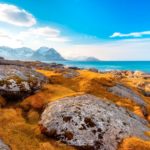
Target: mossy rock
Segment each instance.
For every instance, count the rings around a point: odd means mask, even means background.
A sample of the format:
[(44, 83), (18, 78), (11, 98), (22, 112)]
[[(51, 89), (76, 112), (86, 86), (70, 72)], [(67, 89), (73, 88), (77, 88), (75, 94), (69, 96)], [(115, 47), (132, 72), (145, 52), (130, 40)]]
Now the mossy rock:
[(0, 68), (0, 95), (7, 99), (21, 99), (29, 95), (30, 95), (41, 88), (44, 82), (48, 82), (47, 81), (46, 77), (39, 73), (31, 69), (26, 68), (26, 67), (17, 66), (13, 65), (1, 65)]

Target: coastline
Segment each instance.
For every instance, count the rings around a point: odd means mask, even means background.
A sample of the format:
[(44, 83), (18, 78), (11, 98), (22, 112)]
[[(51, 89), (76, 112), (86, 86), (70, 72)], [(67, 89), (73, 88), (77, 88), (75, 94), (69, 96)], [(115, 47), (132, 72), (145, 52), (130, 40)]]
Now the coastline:
[[(66, 149), (68, 150), (83, 149), (82, 145), (78, 145), (73, 142), (78, 132), (85, 137), (84, 133), (88, 133), (92, 136), (87, 136), (89, 140), (92, 137), (93, 143), (97, 140), (97, 134), (103, 130), (104, 133), (99, 136), (105, 144), (104, 147), (111, 146), (111, 144), (104, 140), (102, 136), (106, 135), (109, 139), (110, 130), (113, 137), (114, 150), (118, 149), (121, 150), (127, 149), (130, 147), (137, 147), (140, 145), (149, 147), (150, 143), (145, 140), (150, 138), (144, 134), (149, 135), (150, 130), (148, 126), (150, 121), (150, 114), (149, 110), (150, 104), (150, 76), (147, 74), (140, 71), (107, 71), (103, 72), (96, 69), (95, 68), (83, 69), (76, 67), (67, 67), (59, 63), (45, 63), (37, 61), (34, 62), (6, 60), (0, 60), (0, 114), (1, 112), (0, 121), (0, 139), (12, 149), (20, 149), (33, 150), (35, 149), (40, 150), (49, 149), (62, 150)], [(78, 114), (83, 120), (83, 124), (81, 129), (80, 121), (74, 126), (72, 123), (71, 119), (78, 120)], [(97, 149), (100, 145), (100, 143), (95, 144), (87, 143), (85, 145)], [(94, 118), (86, 116), (86, 120), (82, 114), (89, 115), (93, 110), (95, 115)], [(79, 101), (77, 109), (72, 103), (76, 98)], [(97, 117), (99, 124), (104, 123), (103, 127), (100, 131), (97, 121)], [(54, 114), (53, 118), (49, 123), (49, 117), (46, 116)], [(79, 137), (78, 140), (84, 143), (87, 140)], [(61, 105), (66, 108), (67, 107), (72, 109), (58, 109)], [(51, 127), (51, 121), (55, 124), (55, 119), (58, 124)], [(48, 106), (52, 107), (54, 103), (54, 109), (49, 111)], [(134, 126), (136, 132), (132, 132), (131, 126)], [(63, 126), (67, 127), (67, 132), (64, 132)], [(113, 132), (117, 127), (118, 132)], [(115, 136), (119, 137), (119, 140), (116, 140)], [(70, 122), (73, 127), (74, 131), (70, 126)], [(57, 103), (62, 101), (65, 101), (57, 105)], [(114, 114), (110, 118), (109, 114)], [(97, 110), (102, 109), (101, 113)], [(128, 141), (129, 145), (124, 144)], [(66, 116), (62, 118), (65, 112)], [(86, 102), (90, 103), (90, 107)], [(98, 104), (100, 108), (96, 108)], [(77, 115), (77, 119), (73, 117)], [(94, 133), (91, 129), (95, 129)], [(137, 127), (133, 125), (138, 124)], [(50, 130), (49, 127), (52, 129), (56, 130)]]
[[(148, 73), (150, 73), (150, 68), (149, 70), (150, 62), (150, 61), (56, 61), (56, 63), (60, 63), (69, 67), (76, 67), (88, 69), (91, 68), (95, 68), (99, 70), (100, 71), (106, 71), (121, 70), (128, 71), (126, 70), (133, 71), (142, 71)], [(47, 63), (52, 63), (50, 62), (44, 61)]]

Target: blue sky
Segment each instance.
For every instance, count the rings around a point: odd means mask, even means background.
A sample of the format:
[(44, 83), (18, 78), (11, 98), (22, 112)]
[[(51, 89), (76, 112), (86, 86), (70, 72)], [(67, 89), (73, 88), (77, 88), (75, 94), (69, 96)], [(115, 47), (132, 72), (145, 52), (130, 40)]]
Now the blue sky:
[(18, 47), (27, 46), (36, 49), (41, 46), (55, 47), (64, 57), (90, 56), (94, 56), (104, 60), (150, 60), (150, 56), (147, 55), (150, 50), (150, 10), (149, 12), (150, 4), (150, 0), (77, 0), (28, 0), (24, 1), (20, 0), (0, 0), (0, 45)]

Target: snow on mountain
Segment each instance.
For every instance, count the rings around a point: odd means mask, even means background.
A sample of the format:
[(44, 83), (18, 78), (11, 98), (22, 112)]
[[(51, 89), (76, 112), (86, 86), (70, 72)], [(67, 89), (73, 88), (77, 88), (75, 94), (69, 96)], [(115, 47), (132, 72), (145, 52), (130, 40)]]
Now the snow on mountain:
[(57, 61), (61, 60), (65, 60), (55, 49), (46, 47), (42, 47), (35, 51), (31, 49), (26, 47), (18, 48), (13, 49), (13, 48), (1, 46), (0, 49), (0, 56), (6, 58), (6, 59), (10, 59), (27, 60), (33, 60), (48, 61), (52, 61), (56, 60)]
[(42, 47), (40, 48), (36, 51), (35, 52), (32, 56), (33, 61), (34, 60), (47, 61), (53, 60), (51, 61), (55, 60), (58, 61), (59, 60), (60, 61), (65, 60), (56, 50), (52, 48)]

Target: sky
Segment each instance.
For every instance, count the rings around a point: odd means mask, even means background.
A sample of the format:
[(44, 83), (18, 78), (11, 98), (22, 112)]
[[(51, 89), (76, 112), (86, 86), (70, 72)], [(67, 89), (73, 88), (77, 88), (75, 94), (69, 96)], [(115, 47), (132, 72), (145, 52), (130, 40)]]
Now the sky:
[(66, 58), (74, 58), (80, 56), (91, 56), (99, 58), (101, 60), (150, 60), (150, 1), (148, 0), (37, 0), (0, 0), (0, 46), (7, 46), (15, 48), (22, 47), (28, 47), (35, 50), (42, 46), (53, 47)]

